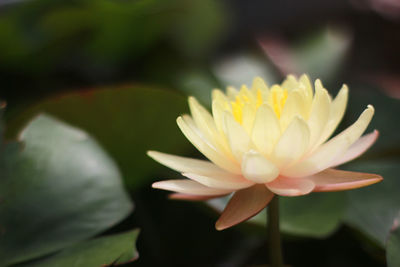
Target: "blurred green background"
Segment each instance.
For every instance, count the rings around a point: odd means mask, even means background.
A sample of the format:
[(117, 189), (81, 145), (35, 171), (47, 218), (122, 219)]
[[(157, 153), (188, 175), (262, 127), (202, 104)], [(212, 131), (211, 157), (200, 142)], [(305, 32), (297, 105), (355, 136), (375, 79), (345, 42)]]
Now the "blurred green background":
[[(133, 252), (135, 241), (140, 257), (127, 266), (250, 266), (266, 263), (265, 215), (255, 217), (252, 222), (219, 233), (213, 227), (222, 201), (203, 204), (167, 200), (167, 193), (151, 189), (151, 183), (159, 179), (176, 178), (180, 176), (153, 161), (144, 154), (149, 149), (188, 156), (201, 157), (179, 131), (175, 121), (177, 116), (188, 111), (186, 97), (194, 94), (205, 106), (210, 105), (211, 89), (234, 85), (249, 84), (255, 76), (261, 76), (270, 84), (282, 82), (284, 75), (308, 73), (312, 79), (320, 78), (334, 96), (344, 82), (350, 86), (350, 102), (341, 130), (353, 122), (368, 103), (375, 106), (376, 114), (368, 131), (377, 128), (381, 134), (378, 143), (362, 158), (343, 167), (353, 170), (381, 173), (385, 179), (381, 184), (344, 193), (313, 194), (305, 197), (282, 199), (281, 208), (285, 261), (293, 266), (400, 266), (400, 231), (397, 224), (400, 217), (399, 180), (400, 144), (400, 99), (400, 4), (396, 1), (375, 0), (305, 1), (169, 0), (2, 0), (0, 6), (0, 98), (8, 104), (3, 117), (4, 129), (0, 127), (0, 137), (6, 136), (0, 151), (0, 251), (0, 266), (97, 266), (128, 261), (138, 256)], [(71, 126), (83, 129), (83, 133), (75, 133)], [(50, 115), (37, 117), (42, 111)], [(22, 143), (10, 142), (18, 137)], [(118, 234), (140, 228), (140, 234), (136, 231)], [(85, 259), (79, 263), (70, 260)]]

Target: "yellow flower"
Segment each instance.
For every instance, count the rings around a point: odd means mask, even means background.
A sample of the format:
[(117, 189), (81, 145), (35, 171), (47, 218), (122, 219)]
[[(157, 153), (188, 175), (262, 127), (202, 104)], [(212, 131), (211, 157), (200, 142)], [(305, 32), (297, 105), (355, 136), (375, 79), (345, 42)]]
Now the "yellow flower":
[(308, 77), (304, 75), (297, 79), (290, 74), (281, 85), (273, 85), (269, 89), (261, 78), (255, 78), (251, 89), (244, 86), (239, 90), (228, 86), (226, 93), (215, 89), (212, 94), (212, 115), (192, 97), (188, 97), (192, 116), (184, 115), (177, 119), (178, 125), (186, 137), (209, 161), (180, 157), (149, 150), (148, 155), (162, 164), (182, 173), (187, 179), (161, 181), (153, 184), (153, 188), (168, 190), (177, 192), (170, 197), (178, 199), (201, 200), (223, 196), (235, 192), (216, 224), (218, 230), (224, 229), (246, 220), (261, 211), (269, 202), (275, 194), (285, 196), (299, 196), (312, 192), (345, 190), (361, 187), (378, 182), (383, 179), (380, 175), (337, 170), (332, 168), (357, 157), (367, 150), (375, 141), (378, 136), (378, 130), (361, 137), (373, 117), (374, 108), (369, 104), (355, 123), (339, 134), (329, 140), (342, 118), (346, 108), (349, 89), (344, 85), (336, 97), (332, 98), (319, 80), (315, 81), (314, 91)]

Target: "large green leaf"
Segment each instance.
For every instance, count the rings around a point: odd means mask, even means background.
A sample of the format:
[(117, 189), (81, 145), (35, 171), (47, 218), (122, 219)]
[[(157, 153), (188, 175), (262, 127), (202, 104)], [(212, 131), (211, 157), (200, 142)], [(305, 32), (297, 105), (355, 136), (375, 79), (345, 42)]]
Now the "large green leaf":
[(387, 241), (387, 246), (386, 257), (388, 265), (388, 267), (396, 267), (400, 266), (400, 231), (399, 222), (400, 218), (398, 217), (395, 221), (391, 232)]
[[(345, 209), (345, 199), (341, 193), (314, 193), (306, 196), (296, 197), (280, 197), (280, 227), (282, 231), (288, 234), (309, 237), (322, 238), (332, 233), (339, 225)], [(265, 228), (267, 218), (265, 210), (260, 213), (248, 221), (248, 222)], [(223, 207), (226, 205), (228, 198), (221, 198), (208, 201), (208, 204), (218, 211), (222, 211)]]
[(391, 228), (394, 223), (395, 219), (400, 213), (400, 193), (399, 195), (400, 181), (398, 175), (400, 171), (399, 159), (394, 160), (368, 161), (360, 161), (350, 164), (346, 168), (353, 170), (379, 174), (383, 176), (384, 180), (378, 184), (363, 188), (347, 192), (348, 202), (348, 207), (345, 218), (346, 223), (362, 231), (375, 241), (384, 246)]
[(38, 257), (58, 250), (88, 238), (112, 226), (129, 214), (132, 209), (132, 204), (122, 186), (120, 174), (115, 164), (91, 137), (86, 133), (76, 128), (67, 125), (46, 115), (41, 115), (34, 119), (19, 136), (20, 143), (5, 143), (0, 153), (0, 224), (1, 228), (0, 243), (0, 265), (2, 266)]
[(180, 154), (189, 144), (180, 132), (175, 122), (177, 116), (187, 111), (186, 98), (174, 92), (163, 90), (141, 87), (126, 87), (94, 90), (81, 93), (74, 93), (47, 99), (26, 110), (12, 120), (9, 131), (14, 132), (22, 122), (40, 112), (45, 111), (67, 122), (77, 126), (87, 131), (94, 136), (105, 148), (117, 162), (128, 185), (133, 187), (150, 176), (159, 165), (146, 156), (146, 151), (152, 149), (172, 153)]
[(72, 247), (64, 249), (64, 250), (56, 254), (45, 259), (26, 264), (21, 266), (32, 267), (96, 267), (114, 264), (115, 265), (130, 262), (136, 260), (139, 256), (135, 246), (135, 244), (140, 230), (134, 230), (129, 232), (125, 233), (102, 237), (80, 243)]

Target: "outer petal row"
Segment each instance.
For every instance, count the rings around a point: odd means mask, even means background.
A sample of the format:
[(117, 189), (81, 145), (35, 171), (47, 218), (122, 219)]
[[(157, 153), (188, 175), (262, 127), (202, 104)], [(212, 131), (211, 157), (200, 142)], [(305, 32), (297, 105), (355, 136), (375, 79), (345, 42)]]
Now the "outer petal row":
[(274, 194), (270, 191), (263, 185), (255, 185), (255, 186), (235, 192), (222, 213), (220, 217), (217, 221), (215, 226), (217, 230), (222, 230), (230, 227), (247, 220), (260, 212), (264, 208), (265, 208), (272, 199)]
[(213, 188), (205, 186), (197, 182), (186, 179), (182, 179), (178, 180), (169, 180), (157, 182), (152, 184), (153, 188), (161, 189), (185, 194), (193, 195), (206, 196), (221, 195), (230, 193), (234, 190), (229, 190), (223, 189)]
[(379, 175), (375, 174), (347, 171), (331, 169), (328, 169), (324, 171), (314, 175), (307, 178), (313, 181), (316, 185), (313, 191), (318, 192), (338, 191), (347, 190), (358, 188), (373, 184), (378, 182), (384, 179)]
[(323, 145), (319, 147), (316, 151), (287, 169), (284, 169), (281, 173), (286, 176), (291, 177), (305, 177), (319, 172), (333, 165), (333, 160), (344, 154), (349, 147), (360, 137), (367, 127), (371, 120), (374, 113), (374, 108), (369, 105), (367, 109), (363, 112), (355, 123)]
[(205, 138), (201, 136), (201, 134), (190, 117), (186, 115), (187, 116), (178, 117), (177, 123), (183, 133), (190, 142), (203, 154), (209, 159), (217, 165), (222, 168), (228, 171), (233, 173), (240, 174), (240, 167), (232, 161), (228, 159), (218, 151), (210, 144), (209, 144)]

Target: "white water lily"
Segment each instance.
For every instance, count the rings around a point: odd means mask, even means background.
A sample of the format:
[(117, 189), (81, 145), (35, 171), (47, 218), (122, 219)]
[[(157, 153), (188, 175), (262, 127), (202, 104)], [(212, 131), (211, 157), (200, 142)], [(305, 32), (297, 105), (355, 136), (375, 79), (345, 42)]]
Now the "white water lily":
[(380, 175), (338, 170), (332, 168), (358, 157), (375, 142), (378, 136), (378, 130), (361, 137), (373, 117), (374, 109), (370, 104), (353, 124), (339, 134), (329, 140), (342, 118), (346, 108), (349, 89), (344, 85), (336, 97), (332, 98), (319, 80), (315, 81), (314, 91), (308, 76), (304, 75), (297, 79), (290, 74), (282, 84), (268, 87), (261, 78), (255, 78), (251, 89), (244, 86), (239, 90), (229, 86), (224, 94), (221, 90), (214, 90), (212, 94), (212, 115), (193, 97), (189, 97), (191, 116), (183, 115), (177, 119), (178, 126), (189, 141), (211, 161), (180, 157), (149, 150), (148, 155), (162, 164), (181, 173), (188, 179), (162, 181), (154, 183), (152, 187), (176, 192), (170, 197), (179, 199), (202, 200), (223, 196), (235, 192), (216, 224), (218, 230), (224, 229), (246, 220), (259, 212), (267, 205), (274, 195), (291, 196), (305, 195), (311, 192), (348, 190), (376, 183), (383, 179)]

